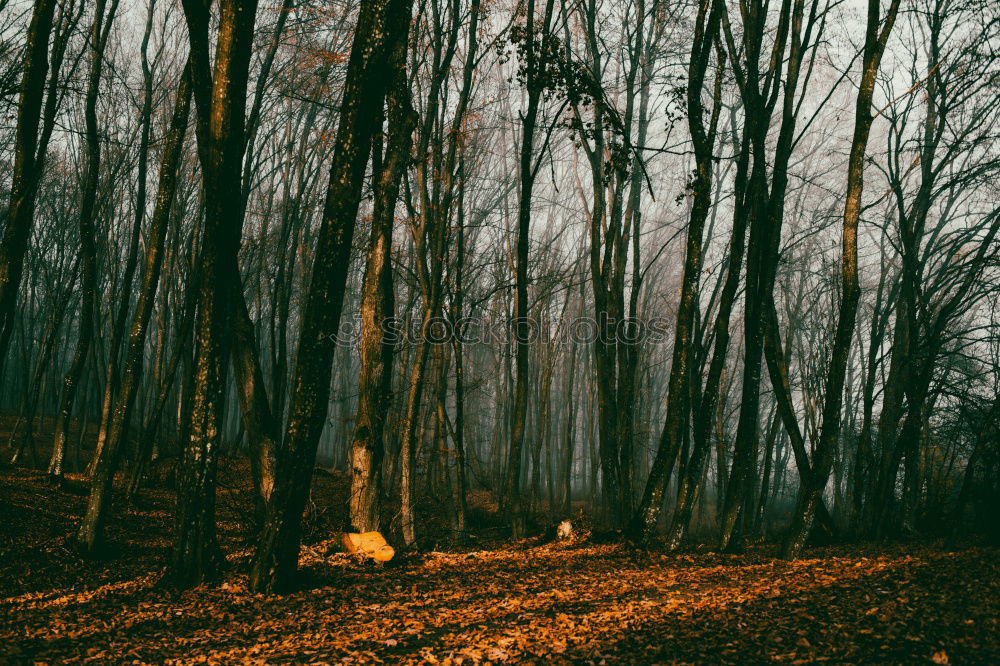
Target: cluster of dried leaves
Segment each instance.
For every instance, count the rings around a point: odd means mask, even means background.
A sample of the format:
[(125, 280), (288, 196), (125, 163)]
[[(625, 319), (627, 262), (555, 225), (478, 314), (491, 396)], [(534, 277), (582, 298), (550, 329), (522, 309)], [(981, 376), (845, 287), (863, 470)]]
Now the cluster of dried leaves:
[(335, 536), (303, 549), (303, 590), (280, 598), (251, 595), (244, 584), (247, 556), (232, 516), (223, 516), (223, 533), (232, 566), (218, 585), (176, 594), (157, 585), (168, 545), (169, 493), (145, 493), (143, 503), (117, 520), (110, 533), (121, 549), (116, 559), (87, 564), (75, 558), (64, 540), (83, 499), (71, 492), (49, 488), (37, 475), (0, 470), (0, 662), (399, 663), (549, 662), (560, 663), (758, 663), (763, 662), (1000, 663), (1000, 563), (996, 549), (972, 548), (952, 553), (930, 546), (885, 549), (837, 548), (811, 553), (816, 558), (785, 563), (765, 547), (737, 557), (702, 552), (676, 555), (582, 542), (541, 544), (530, 540), (501, 549), (406, 556), (390, 568), (363, 564), (335, 551)]

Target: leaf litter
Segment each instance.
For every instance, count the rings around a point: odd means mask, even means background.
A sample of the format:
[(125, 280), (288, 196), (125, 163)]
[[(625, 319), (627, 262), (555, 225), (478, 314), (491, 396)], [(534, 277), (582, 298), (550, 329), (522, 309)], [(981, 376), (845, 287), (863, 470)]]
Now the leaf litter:
[(108, 531), (119, 552), (104, 561), (82, 562), (65, 540), (83, 504), (79, 491), (47, 487), (41, 475), (10, 469), (0, 471), (0, 663), (427, 663), (431, 664), (506, 663), (931, 663), (935, 664), (1000, 663), (1000, 561), (997, 548), (969, 547), (951, 553), (933, 543), (886, 546), (841, 546), (810, 550), (808, 559), (788, 562), (776, 558), (774, 547), (757, 546), (740, 555), (694, 552), (670, 553), (582, 541), (543, 543), (538, 539), (459, 552), (434, 551), (403, 557), (392, 567), (375, 566), (338, 552), (339, 534), (313, 539), (302, 551), (303, 588), (293, 594), (269, 597), (248, 593), (246, 579), (250, 550), (235, 511), (237, 495), (220, 500), (220, 537), (231, 563), (217, 583), (176, 594), (157, 585), (169, 552), (170, 498), (166, 491), (144, 490), (141, 504), (124, 509)]

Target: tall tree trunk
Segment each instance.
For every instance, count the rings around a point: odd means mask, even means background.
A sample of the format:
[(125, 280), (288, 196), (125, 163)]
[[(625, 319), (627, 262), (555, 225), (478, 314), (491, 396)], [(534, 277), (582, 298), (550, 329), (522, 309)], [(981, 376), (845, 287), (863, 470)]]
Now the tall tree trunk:
[[(512, 536), (516, 539), (524, 537), (525, 527), (521, 494), (521, 466), (527, 416), (529, 357), (528, 268), (532, 195), (537, 169), (533, 158), (536, 127), (544, 84), (541, 76), (545, 65), (537, 60), (541, 54), (536, 48), (535, 0), (528, 0), (525, 28), (526, 52), (525, 73), (528, 95), (527, 107), (521, 118), (521, 139), (518, 176), (520, 185), (515, 256), (515, 316), (513, 329), (515, 345), (515, 379), (513, 409), (511, 417), (511, 435), (504, 494), (510, 516)], [(553, 10), (553, 0), (547, 0), (541, 29), (548, 30)]]
[(189, 34), (191, 78), (197, 113), (196, 131), (205, 191), (205, 225), (198, 265), (198, 317), (196, 325), (196, 351), (190, 437), (185, 440), (179, 472), (174, 541), (169, 576), (178, 587), (191, 587), (213, 577), (220, 562), (215, 530), (215, 475), (217, 458), (222, 437), (227, 355), (226, 341), (231, 319), (232, 284), (230, 267), (235, 261), (242, 231), (242, 207), (230, 205), (230, 196), (241, 187), (246, 96), (257, 6), (256, 0), (221, 0), (218, 35), (213, 73), (209, 61), (209, 6), (199, 0), (184, 0), (183, 5)]
[(48, 66), (49, 39), (57, 0), (35, 0), (31, 20), (28, 27), (15, 133), (14, 164), (8, 217), (0, 244), (0, 385), (4, 385), (3, 377), (9, 342), (14, 329), (15, 309), (34, 212), (39, 176), (38, 155), (44, 155), (45, 145), (38, 145), (38, 128)]
[(125, 271), (122, 278), (117, 313), (113, 305), (110, 309), (112, 313), (108, 363), (105, 378), (97, 447), (98, 452), (103, 448), (111, 418), (112, 406), (121, 381), (120, 356), (130, 309), (133, 281), (138, 262), (139, 244), (142, 225), (145, 218), (147, 182), (153, 99), (153, 76), (149, 64), (148, 50), (157, 0), (149, 0), (144, 32), (140, 50), (141, 67), (143, 75), (143, 100), (140, 115), (140, 133), (136, 182), (135, 212), (127, 250)]
[(453, 3), (450, 27), (447, 31), (437, 28), (442, 33), (433, 40), (431, 80), (424, 111), (417, 154), (422, 156), (416, 167), (416, 183), (420, 204), (420, 213), (410, 215), (418, 223), (411, 225), (415, 254), (415, 265), (423, 308), (421, 318), (421, 339), (416, 349), (409, 382), (410, 389), (402, 422), (400, 447), (401, 497), (400, 519), (405, 546), (414, 546), (416, 542), (414, 509), (415, 469), (419, 444), (418, 433), (424, 371), (431, 342), (430, 322), (442, 314), (441, 307), (444, 287), (442, 280), (449, 230), (449, 218), (455, 194), (455, 172), (465, 116), (471, 93), (473, 68), (476, 56), (477, 43), (474, 30), (478, 24), (478, 3), (474, 5), (462, 87), (447, 137), (443, 133), (445, 125), (438, 117), (444, 101), (443, 93), (452, 61), (456, 52), (460, 25), (457, 3)]
[[(189, 113), (191, 94), (190, 69), (186, 66), (182, 75), (160, 166), (158, 191), (147, 244), (143, 274), (128, 341), (120, 386), (111, 409), (105, 445), (97, 450), (87, 509), (77, 537), (78, 543), (87, 552), (93, 553), (99, 546), (103, 537), (103, 529), (110, 507), (113, 478), (120, 460), (123, 441), (128, 429), (141, 375), (143, 351), (162, 266), (166, 233), (177, 186), (178, 170)], [(144, 447), (154, 434), (150, 432), (141, 440), (143, 447), (137, 458), (144, 459)], [(133, 463), (138, 470), (142, 463), (138, 460)]]
[[(57, 301), (56, 306), (50, 316), (47, 329), (42, 339), (41, 345), (31, 381), (27, 386), (27, 395), (23, 411), (11, 432), (9, 445), (16, 450), (11, 462), (16, 464), (26, 444), (34, 450), (34, 422), (45, 381), (45, 375), (48, 370), (59, 339), (59, 331), (67, 310), (69, 302), (73, 293), (72, 286), (79, 263), (79, 254), (77, 254), (67, 274), (69, 286)], [(65, 450), (57, 457), (54, 450), (49, 465), (48, 472), (56, 478), (61, 478), (63, 461)], [(22, 422), (24, 426), (23, 433), (19, 432)]]
[(721, 6), (718, 1), (706, 1), (699, 4), (688, 74), (687, 114), (695, 152), (696, 165), (692, 207), (690, 215), (680, 298), (677, 315), (664, 426), (642, 499), (629, 526), (630, 538), (641, 543), (647, 541), (657, 526), (664, 498), (682, 438), (682, 428), (687, 421), (685, 412), (689, 409), (689, 375), (691, 363), (692, 335), (695, 320), (702, 261), (702, 235), (712, 201), (712, 154), (720, 107), (718, 102), (719, 82), (717, 78), (715, 89), (716, 96), (707, 125), (703, 116), (702, 90), (719, 26)]
[(813, 520), (817, 503), (826, 485), (833, 459), (834, 448), (839, 438), (841, 421), (841, 409), (847, 362), (854, 331), (859, 300), (857, 234), (862, 202), (865, 152), (873, 119), (871, 108), (875, 82), (881, 59), (899, 7), (899, 0), (892, 1), (883, 20), (879, 0), (869, 0), (861, 80), (856, 102), (854, 135), (848, 165), (847, 192), (843, 220), (840, 311), (826, 380), (823, 410), (823, 423), (816, 449), (812, 475), (801, 483), (797, 508), (782, 550), (783, 557), (796, 558), (804, 544)]
[(360, 305), (362, 323), (360, 350), (359, 396), (350, 455), (352, 482), (350, 500), (350, 526), (353, 531), (362, 532), (380, 530), (381, 499), (382, 489), (381, 474), (385, 420), (390, 407), (393, 352), (396, 341), (393, 337), (394, 298), (391, 260), (394, 217), (402, 177), (408, 161), (415, 123), (415, 113), (410, 104), (408, 82), (405, 73), (405, 41), (401, 40), (394, 46), (393, 61), (394, 77), (387, 95), (388, 139), (385, 161), (376, 187), (372, 226)]
[(362, 5), (351, 50), (329, 183), (302, 324), (288, 420), (276, 472), (275, 487), (267, 507), (265, 522), (251, 571), (250, 587), (259, 592), (274, 592), (291, 587), (297, 567), (300, 538), (300, 522), (307, 499), (319, 439), (327, 414), (332, 360), (343, 301), (351, 243), (373, 136), (389, 82), (394, 79), (389, 58), (396, 44), (407, 39), (412, 0), (376, 0)]
[[(464, 300), (465, 240), (465, 176), (464, 157), (459, 161), (459, 191), (457, 207), (456, 247), (454, 289), (452, 296), (450, 316), (454, 330), (452, 339), (455, 364), (455, 421), (453, 437), (455, 448), (455, 482), (453, 487), (454, 497), (456, 542), (462, 545), (466, 540), (466, 520), (467, 498), (465, 429), (464, 331), (462, 327)], [(473, 11), (478, 13), (479, 0), (475, 0)], [(474, 33), (478, 18), (475, 18), (471, 29)]]
[[(714, 326), (714, 346), (703, 390), (698, 385), (699, 378), (692, 377), (693, 395), (698, 401), (691, 414), (693, 425), (692, 431), (693, 447), (683, 478), (679, 479), (676, 505), (667, 538), (667, 547), (672, 550), (679, 547), (689, 527), (701, 485), (707, 475), (708, 461), (712, 447), (712, 431), (715, 426), (717, 451), (716, 461), (717, 509), (720, 513), (724, 499), (722, 491), (726, 483), (724, 414), (726, 386), (726, 360), (729, 348), (731, 315), (736, 300), (744, 254), (747, 218), (738, 209), (734, 215), (725, 279), (723, 284)], [(744, 180), (749, 157), (747, 143), (744, 137), (738, 154), (737, 183)], [(721, 67), (716, 80), (716, 93), (720, 93)]]
[[(805, 439), (800, 428), (793, 407), (786, 354), (782, 346), (776, 310), (772, 302), (766, 306), (766, 330), (764, 340), (764, 353), (775, 398), (778, 414), (789, 437), (797, 470), (801, 480), (810, 477), (813, 472), (808, 456)], [(822, 498), (818, 498), (816, 514), (823, 529), (830, 534), (836, 534), (836, 526)]]
[(81, 312), (77, 343), (69, 369), (64, 378), (54, 431), (53, 456), (63, 457), (76, 394), (93, 341), (95, 306), (97, 286), (97, 262), (95, 238), (95, 224), (97, 213), (97, 194), (100, 183), (101, 151), (97, 112), (97, 104), (105, 49), (118, 5), (117, 0), (112, 0), (108, 9), (106, 0), (96, 0), (94, 20), (89, 35), (91, 61), (84, 109), (85, 127), (85, 151), (87, 167), (83, 187), (79, 221), (81, 265)]
[[(233, 292), (232, 307), (232, 364), (243, 422), (249, 442), (249, 459), (257, 497), (258, 518), (263, 519), (266, 504), (273, 490), (280, 425), (280, 410), (268, 396), (259, 356), (259, 347), (243, 290), (238, 288)], [(244, 130), (241, 207), (245, 211), (251, 190), (254, 170), (254, 144), (259, 128), (263, 99), (268, 80), (288, 17), (291, 12), (293, 0), (283, 0), (280, 6), (269, 46), (262, 60), (251, 107), (246, 119)], [(234, 285), (243, 285), (236, 256), (229, 257), (227, 270)], [(283, 370), (274, 369), (275, 375), (283, 374)]]
[[(744, 18), (745, 27), (743, 67), (737, 63), (738, 54), (728, 24), (725, 33), (745, 108), (747, 132), (753, 156), (753, 166), (750, 172), (747, 211), (750, 217), (750, 234), (747, 259), (744, 334), (743, 382), (733, 461), (720, 523), (719, 549), (740, 548), (737, 518), (743, 516), (742, 524), (753, 524), (745, 500), (754, 496), (753, 476), (758, 450), (760, 378), (768, 309), (773, 300), (788, 180), (789, 163), (793, 150), (800, 99), (796, 99), (804, 55), (819, 37), (824, 22), (816, 22), (818, 3), (812, 1), (807, 18), (805, 0), (795, 0), (782, 4), (770, 58), (764, 71), (759, 66), (767, 18), (767, 6), (754, 2)], [(783, 88), (781, 121), (771, 166), (766, 163), (770, 117), (777, 100), (779, 88)], [(770, 167), (770, 191), (767, 180)]]

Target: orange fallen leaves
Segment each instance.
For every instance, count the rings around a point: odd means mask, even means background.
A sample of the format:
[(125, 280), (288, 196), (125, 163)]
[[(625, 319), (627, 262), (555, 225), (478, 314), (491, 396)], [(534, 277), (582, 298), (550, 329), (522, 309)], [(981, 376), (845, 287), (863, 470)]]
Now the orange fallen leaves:
[[(246, 588), (246, 550), (227, 532), (231, 566), (220, 583), (175, 595), (155, 586), (167, 550), (151, 538), (117, 560), (88, 565), (73, 558), (56, 537), (61, 528), (40, 524), (25, 525), (8, 554), (23, 563), (15, 576), (0, 576), (0, 629), (0, 662), (47, 662), (232, 663), (411, 663), (466, 664), (483, 662), (590, 663), (782, 663), (847, 662), (1000, 663), (1000, 560), (996, 549), (970, 549), (952, 554), (921, 545), (910, 550), (837, 548), (811, 552), (808, 560), (784, 563), (765, 547), (744, 555), (641, 553), (617, 545), (557, 544), (459, 552), (432, 552), (389, 569), (367, 566), (315, 543), (302, 554), (306, 587), (285, 597), (251, 595)], [(0, 575), (15, 571), (13, 561), (0, 559)], [(23, 503), (56, 500), (15, 495)]]

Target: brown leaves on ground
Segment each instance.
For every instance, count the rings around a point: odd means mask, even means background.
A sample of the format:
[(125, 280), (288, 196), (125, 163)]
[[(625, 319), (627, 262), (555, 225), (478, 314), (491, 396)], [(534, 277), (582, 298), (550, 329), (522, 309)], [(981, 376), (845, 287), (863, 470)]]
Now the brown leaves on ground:
[[(230, 549), (233, 566), (219, 584), (173, 595), (155, 586), (164, 552), (140, 541), (126, 546), (128, 553), (112, 562), (85, 564), (73, 559), (53, 535), (65, 527), (52, 502), (75, 507), (77, 499), (59, 490), (31, 491), (32, 481), (0, 474), (1, 511), (16, 518), (0, 546), (0, 661), (94, 662), (425, 663), (523, 662), (554, 663), (810, 663), (819, 661), (897, 663), (1000, 663), (1000, 563), (996, 549), (974, 548), (952, 553), (931, 547), (878, 549), (841, 548), (810, 552), (814, 558), (789, 563), (772, 557), (769, 548), (744, 555), (638, 553), (619, 545), (557, 544), (463, 553), (429, 553), (389, 569), (363, 564), (344, 554), (323, 555), (337, 547), (323, 542), (303, 550), (303, 591), (282, 597), (250, 595), (245, 586), (245, 551)], [(37, 501), (31, 526), (20, 524), (29, 515), (24, 501)], [(139, 528), (138, 517), (128, 514), (121, 520), (130, 532)], [(48, 553), (37, 561), (13, 561), (30, 553)], [(154, 511), (146, 519), (164, 518)]]

